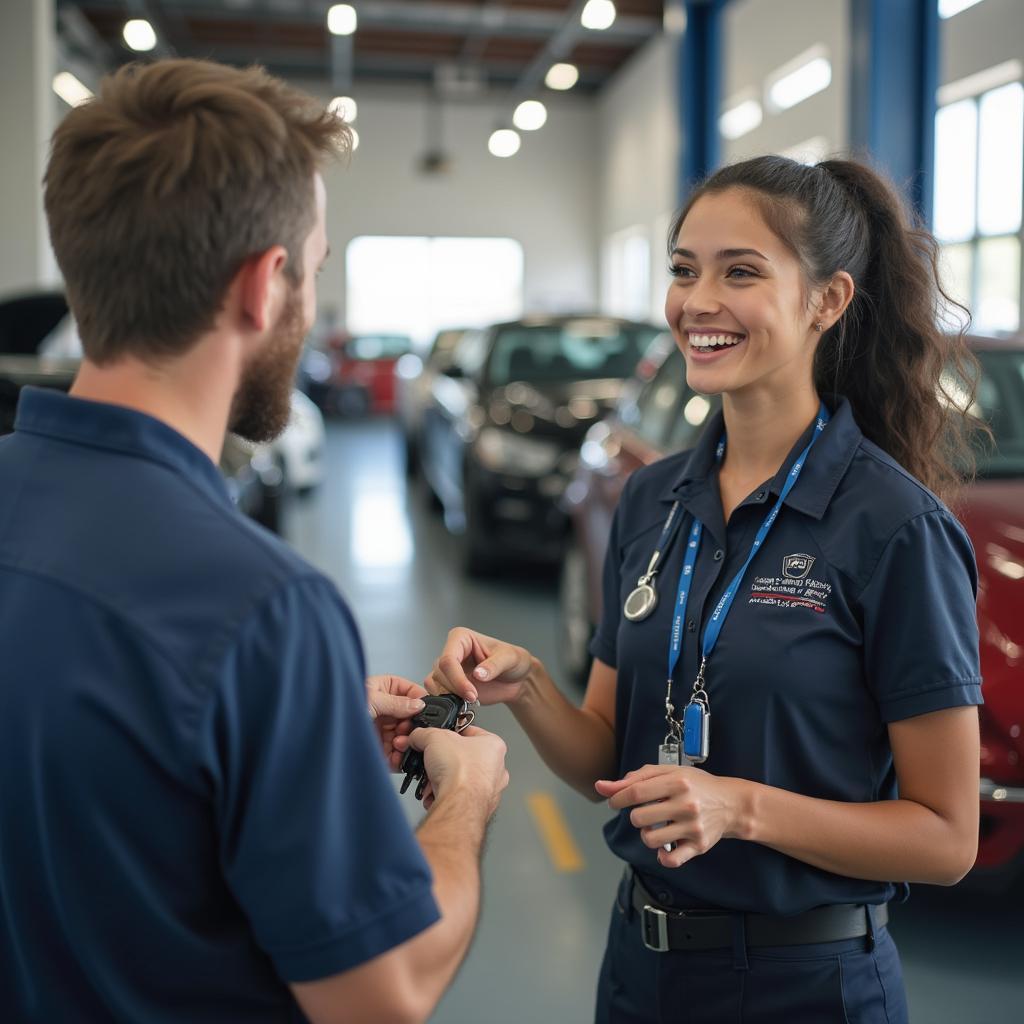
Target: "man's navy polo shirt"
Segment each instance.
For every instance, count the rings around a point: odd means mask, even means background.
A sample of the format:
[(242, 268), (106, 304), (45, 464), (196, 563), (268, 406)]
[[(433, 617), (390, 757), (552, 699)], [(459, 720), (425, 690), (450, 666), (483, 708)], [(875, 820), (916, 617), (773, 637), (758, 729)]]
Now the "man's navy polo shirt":
[[(848, 802), (891, 800), (898, 795), (887, 723), (943, 709), (981, 703), (976, 602), (977, 573), (973, 550), (965, 531), (934, 495), (861, 434), (846, 400), (840, 401), (742, 582), (706, 671), (711, 713), (710, 758), (701, 767), (717, 775), (749, 779), (813, 797)], [(613, 523), (603, 581), (603, 619), (591, 647), (594, 656), (617, 669), (616, 727), (620, 774), (655, 762), (666, 729), (664, 710), (670, 629), (685, 540), (695, 514), (705, 527), (691, 588), (674, 694), (677, 708), (686, 702), (696, 676), (704, 628), (726, 586), (746, 560), (758, 529), (776, 501), (793, 463), (811, 438), (812, 428), (798, 441), (778, 473), (738, 507), (725, 525), (714, 452), (724, 427), (721, 412), (705, 428), (697, 447), (638, 470), (627, 482)], [(896, 885), (841, 877), (752, 842), (726, 839), (679, 869), (662, 869), (624, 810), (605, 827), (609, 847), (640, 872), (663, 901), (681, 907), (719, 907), (750, 912), (793, 914), (828, 903), (882, 903), (895, 895)], [(668, 511), (677, 498), (686, 512), (658, 580), (659, 604), (647, 621), (632, 623), (622, 616), (623, 602), (647, 567)]]
[(204, 454), (168, 426), (139, 412), (26, 388), (14, 432), (0, 444), (0, 1018), (21, 1021), (251, 1022), (302, 1019), (285, 983), (321, 978), (353, 967), (408, 939), (437, 920), (430, 871), (402, 813), (366, 707), (364, 663), (355, 624), (333, 585), (280, 542), (236, 512), (217, 469)]

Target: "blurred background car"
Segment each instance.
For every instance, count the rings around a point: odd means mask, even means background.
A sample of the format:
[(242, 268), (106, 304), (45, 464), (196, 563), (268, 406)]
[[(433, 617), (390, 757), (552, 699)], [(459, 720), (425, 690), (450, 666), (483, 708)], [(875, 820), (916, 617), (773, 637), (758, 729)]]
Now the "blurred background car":
[(604, 316), (533, 317), (466, 332), (455, 346), (451, 363), (431, 383), (431, 398), (424, 410), (418, 447), (425, 484), (443, 507), (448, 528), (461, 536), (463, 569), (472, 573), (485, 572), (512, 557), (552, 563), (561, 557), (569, 524), (558, 502), (574, 470), (580, 442), (588, 427), (612, 407), (623, 386), (659, 329), (653, 325)]
[(324, 353), (330, 361), (330, 372), (322, 392), (320, 408), (326, 413), (354, 417), (376, 414), (391, 415), (395, 408), (396, 382), (395, 368), (398, 360), (412, 351), (412, 341), (407, 335), (386, 333), (351, 335), (340, 331), (326, 338)]
[[(323, 480), (324, 423), (321, 413), (305, 395), (292, 390), (290, 420), (284, 432), (268, 445), (254, 445), (228, 433), (219, 464), (233, 501), (243, 513), (273, 531), (280, 532), (288, 492), (308, 493)], [(63, 292), (44, 292), (0, 302), (0, 436), (13, 430), (19, 393), (25, 385), (69, 391), (81, 360), (81, 343)]]
[(418, 468), (418, 439), (422, 428), (423, 412), (430, 399), (434, 378), (451, 366), (456, 346), (467, 332), (466, 328), (454, 328), (439, 331), (423, 356), (409, 353), (401, 357), (396, 364), (397, 385), (396, 400), (396, 410), (404, 441), (406, 471), (410, 475), (415, 475)]
[[(992, 879), (1014, 879), (1024, 868), (1024, 547), (1024, 342), (971, 338), (971, 345), (981, 365), (974, 414), (991, 425), (996, 445), (980, 453), (976, 480), (966, 489), (955, 510), (974, 544), (979, 570), (978, 618), (985, 703), (981, 709), (981, 832), (975, 875), (986, 873)], [(600, 618), (602, 570), (613, 514), (628, 475), (670, 453), (692, 447), (705, 422), (719, 406), (718, 399), (701, 396), (686, 386), (684, 358), (674, 345), (648, 353), (646, 375), (627, 386), (616, 412), (590, 428), (581, 448), (578, 471), (567, 489), (564, 503), (572, 520), (572, 533), (563, 562), (560, 584), (560, 637), (564, 671), (579, 687), (586, 683), (591, 660), (587, 647)]]

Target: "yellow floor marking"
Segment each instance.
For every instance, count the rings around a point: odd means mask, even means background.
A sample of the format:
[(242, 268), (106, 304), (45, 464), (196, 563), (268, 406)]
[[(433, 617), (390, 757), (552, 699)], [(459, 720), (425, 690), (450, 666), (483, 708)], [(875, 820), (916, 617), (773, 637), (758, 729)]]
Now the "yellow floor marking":
[(581, 871), (585, 866), (583, 858), (572, 836), (568, 826), (555, 800), (550, 794), (542, 792), (534, 792), (527, 795), (526, 801), (542, 840), (556, 870), (566, 872)]

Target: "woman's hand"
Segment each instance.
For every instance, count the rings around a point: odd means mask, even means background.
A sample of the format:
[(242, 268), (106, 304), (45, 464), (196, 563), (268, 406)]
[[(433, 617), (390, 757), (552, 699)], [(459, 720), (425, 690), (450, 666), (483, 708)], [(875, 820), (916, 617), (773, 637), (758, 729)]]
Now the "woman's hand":
[(520, 695), (524, 681), (531, 670), (533, 659), (526, 649), (463, 627), (456, 627), (450, 631), (442, 652), (434, 664), (432, 673), (424, 682), (430, 693), (452, 692), (469, 701), (479, 700), (482, 705), (514, 702)]
[(426, 696), (428, 691), (410, 680), (391, 675), (368, 676), (366, 687), (369, 710), (380, 737), (383, 751), (392, 771), (398, 771), (402, 755), (394, 746), (396, 736), (409, 734), (412, 727), (409, 719), (424, 708), (422, 697)]
[[(692, 766), (648, 765), (629, 773), (618, 781), (597, 781), (595, 787), (613, 809), (634, 808), (630, 813), (631, 823), (640, 829), (644, 845), (656, 850), (659, 863), (666, 867), (678, 867), (709, 850), (722, 838), (738, 838), (741, 829), (744, 787), (743, 780), (718, 777)], [(676, 843), (671, 853), (662, 848), (669, 843)]]

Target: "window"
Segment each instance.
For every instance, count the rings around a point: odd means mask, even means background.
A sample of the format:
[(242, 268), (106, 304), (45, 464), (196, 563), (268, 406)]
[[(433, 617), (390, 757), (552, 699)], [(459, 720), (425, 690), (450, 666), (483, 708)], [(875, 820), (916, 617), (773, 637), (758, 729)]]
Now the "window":
[(606, 240), (602, 254), (603, 288), (603, 311), (608, 314), (643, 321), (648, 315), (651, 303), (651, 242), (644, 227), (638, 225), (613, 234)]
[(521, 244), (510, 238), (447, 238), (362, 236), (352, 240), (346, 250), (347, 330), (353, 334), (400, 334), (410, 336), (424, 349), (439, 330), (455, 327), (480, 327), (521, 316), (523, 300), (523, 254)]
[(1021, 298), (1022, 196), (1024, 192), (1024, 89), (1020, 82), (1012, 82), (970, 98), (942, 105), (936, 116), (935, 148), (934, 231), (942, 246), (944, 285), (952, 297), (972, 310), (973, 329), (982, 334), (1015, 332), (1021, 324)]

